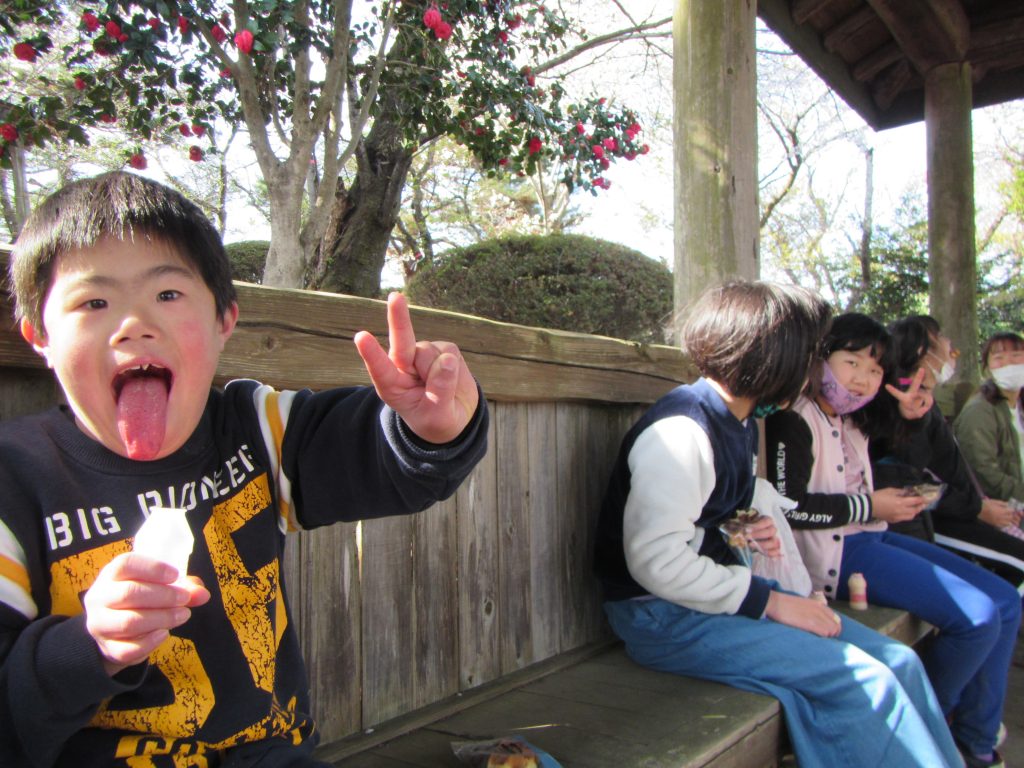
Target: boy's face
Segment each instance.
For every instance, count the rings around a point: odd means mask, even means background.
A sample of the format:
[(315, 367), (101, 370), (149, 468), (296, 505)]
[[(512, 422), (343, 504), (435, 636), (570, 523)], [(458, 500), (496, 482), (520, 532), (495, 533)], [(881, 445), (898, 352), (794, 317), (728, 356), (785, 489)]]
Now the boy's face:
[(236, 323), (237, 306), (217, 317), (213, 295), (198, 273), (169, 244), (140, 236), (138, 243), (105, 237), (90, 248), (70, 252), (58, 260), (43, 309), (43, 329), (22, 321), (22, 334), (48, 362), (58, 378), (81, 429), (115, 453), (140, 461), (163, 458), (180, 448), (196, 428), (206, 404), (220, 354)]

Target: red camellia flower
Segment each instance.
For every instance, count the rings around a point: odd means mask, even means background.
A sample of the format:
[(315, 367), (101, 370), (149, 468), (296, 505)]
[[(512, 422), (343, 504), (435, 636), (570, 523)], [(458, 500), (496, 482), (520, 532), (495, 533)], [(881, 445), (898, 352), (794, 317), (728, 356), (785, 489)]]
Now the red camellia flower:
[(251, 53), (254, 45), (254, 37), (252, 32), (247, 29), (240, 30), (235, 36), (234, 39), (235, 44), (239, 51), (245, 54)]
[(87, 11), (81, 15), (81, 22), (89, 32), (94, 32), (98, 30), (100, 26), (100, 23), (96, 15), (91, 12)]
[(446, 40), (450, 38), (452, 34), (452, 28), (450, 24), (442, 20), (435, 26), (433, 30), (436, 37), (441, 40)]
[(614, 152), (617, 148), (617, 143), (615, 138), (610, 137), (603, 140), (603, 146), (609, 151)]
[(585, 133), (585, 128), (581, 121), (576, 123), (575, 129), (578, 135), (581, 135)]
[(202, 137), (206, 130), (204, 126), (200, 124), (193, 124), (191, 127), (193, 134), (198, 137)]
[(536, 154), (541, 151), (543, 144), (540, 138), (536, 137), (532, 137), (529, 142), (528, 150), (530, 155)]
[(153, 29), (155, 30), (160, 28), (162, 23), (159, 18), (154, 17), (147, 20), (147, 24)]
[(13, 45), (13, 53), (17, 59), (28, 62), (34, 62), (37, 55), (36, 49), (30, 44), (26, 42), (21, 42)]
[(436, 30), (437, 25), (443, 21), (440, 11), (438, 10), (436, 6), (432, 6), (426, 10), (423, 16), (423, 24), (429, 29)]
[(610, 162), (607, 157), (602, 157), (600, 160), (600, 164), (605, 171), (610, 167)]
[(100, 121), (105, 123), (112, 124), (117, 122), (116, 116), (108, 113), (100, 114)]
[(122, 33), (122, 31), (119, 25), (116, 21), (110, 20), (104, 25), (106, 33), (111, 37), (116, 39), (120, 37)]
[(81, 91), (85, 89), (87, 85), (83, 78), (79, 77), (75, 77), (73, 84), (75, 89)]
[(508, 33), (504, 30), (499, 30), (498, 35), (499, 40), (503, 43), (508, 43)]
[(509, 163), (508, 158), (507, 158), (502, 157), (498, 162), (499, 166), (505, 166)]
[(191, 129), (189, 125), (183, 123), (179, 125), (179, 131), (181, 135), (187, 137), (192, 135)]
[(187, 19), (183, 16), (179, 16), (177, 20), (178, 30), (183, 34), (187, 31), (189, 27), (189, 23)]
[(211, 34), (214, 39), (219, 43), (223, 43), (226, 38), (227, 38), (227, 34), (223, 28), (221, 27), (219, 23), (215, 23), (211, 28)]
[(611, 182), (606, 179), (602, 177), (597, 177), (592, 182), (594, 187), (601, 188), (606, 190), (610, 188)]
[(650, 148), (647, 144), (643, 144), (641, 148), (641, 154), (645, 154), (644, 155), (648, 154)]
[(631, 140), (635, 139), (636, 135), (641, 132), (642, 128), (639, 124), (635, 122), (627, 128), (626, 131), (627, 134)]
[(147, 166), (147, 161), (145, 157), (142, 153), (136, 153), (131, 155), (128, 162), (130, 166), (138, 170), (144, 170)]
[(230, 79), (232, 76), (231, 69), (226, 67), (220, 71), (220, 77), (224, 79)]
[(4, 123), (0, 125), (0, 135), (6, 142), (13, 142), (17, 140), (19, 136), (17, 129), (12, 123)]
[(203, 152), (201, 148), (194, 145), (189, 148), (189, 157), (192, 161), (197, 162), (201, 161), (203, 158)]
[(592, 152), (595, 158), (602, 159), (604, 156), (605, 151), (603, 146), (599, 144), (592, 145)]
[(122, 33), (118, 38), (119, 42), (124, 43), (128, 41), (129, 37), (126, 33)]
[(514, 30), (518, 28), (522, 24), (523, 20), (522, 16), (517, 13), (514, 17), (510, 18), (507, 22), (509, 29)]

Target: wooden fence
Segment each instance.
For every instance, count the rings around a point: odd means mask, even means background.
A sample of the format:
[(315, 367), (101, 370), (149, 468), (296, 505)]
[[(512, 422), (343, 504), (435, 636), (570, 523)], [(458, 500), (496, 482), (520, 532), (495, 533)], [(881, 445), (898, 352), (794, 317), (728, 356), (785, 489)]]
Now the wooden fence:
[[(484, 390), (493, 414), (487, 455), (452, 498), (418, 515), (339, 525), (290, 537), (284, 574), (310, 675), (313, 705), (325, 742), (338, 740), (608, 636), (591, 567), (592, 535), (599, 503), (621, 436), (645, 406), (677, 384), (695, 378), (696, 373), (677, 349), (500, 323), (414, 307), (413, 320), (418, 338), (456, 341)], [(351, 339), (361, 328), (387, 339), (384, 302), (321, 293), (272, 289), (239, 283), (240, 322), (221, 359), (218, 380), (250, 376), (280, 388), (320, 388), (369, 382)], [(0, 302), (0, 419), (55, 403), (59, 394), (46, 368), (14, 328), (6, 295)]]

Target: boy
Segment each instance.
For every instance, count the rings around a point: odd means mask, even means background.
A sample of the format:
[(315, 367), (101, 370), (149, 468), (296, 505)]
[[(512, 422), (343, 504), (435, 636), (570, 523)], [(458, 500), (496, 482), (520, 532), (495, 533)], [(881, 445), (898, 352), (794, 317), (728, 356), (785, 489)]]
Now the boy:
[[(215, 230), (195, 205), (156, 182), (120, 172), (71, 183), (35, 210), (14, 247), (11, 276), (22, 334), (55, 372), (69, 405), (0, 426), (0, 766), (312, 766), (316, 737), (308, 706), (305, 672), (280, 582), (285, 531), (340, 521), (419, 511), (452, 493), (484, 452), (488, 420), (485, 402), (455, 344), (416, 342), (404, 299), (396, 293), (388, 301), (389, 354), (365, 331), (354, 338), (375, 387), (279, 393), (254, 381), (234, 381), (221, 391), (211, 389), (218, 358), (239, 316), (226, 255)], [(165, 563), (132, 552), (132, 539), (151, 507), (184, 507), (195, 542), (186, 577)]]

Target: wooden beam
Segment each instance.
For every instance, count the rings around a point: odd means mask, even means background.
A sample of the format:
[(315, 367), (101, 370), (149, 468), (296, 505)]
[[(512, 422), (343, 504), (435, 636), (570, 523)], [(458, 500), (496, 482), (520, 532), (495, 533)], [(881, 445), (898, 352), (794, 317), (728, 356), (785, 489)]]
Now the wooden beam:
[(834, 90), (871, 126), (877, 128), (883, 122), (883, 117), (877, 106), (867, 85), (854, 79), (846, 62), (836, 55), (825, 50), (818, 35), (813, 28), (796, 23), (786, 0), (759, 0), (757, 10), (759, 17)]
[(858, 61), (852, 68), (853, 77), (859, 82), (869, 82), (882, 71), (900, 60), (905, 58), (903, 53), (895, 43), (889, 43), (877, 49), (872, 53)]
[(792, 15), (793, 19), (796, 23), (801, 25), (805, 23), (820, 11), (825, 9), (832, 4), (834, 0), (795, 0), (792, 4)]
[(870, 7), (864, 6), (858, 10), (844, 18), (823, 34), (823, 44), (826, 50), (834, 53), (841, 50), (847, 42), (864, 27), (870, 24), (878, 22), (878, 16)]
[(902, 59), (874, 80), (872, 89), (876, 104), (884, 111), (892, 105), (897, 97), (911, 80), (913, 75), (911, 67), (906, 59)]
[(894, 38), (918, 72), (925, 74), (938, 65), (964, 61), (970, 44), (970, 22), (960, 0), (868, 0), (869, 4), (889, 29)]

